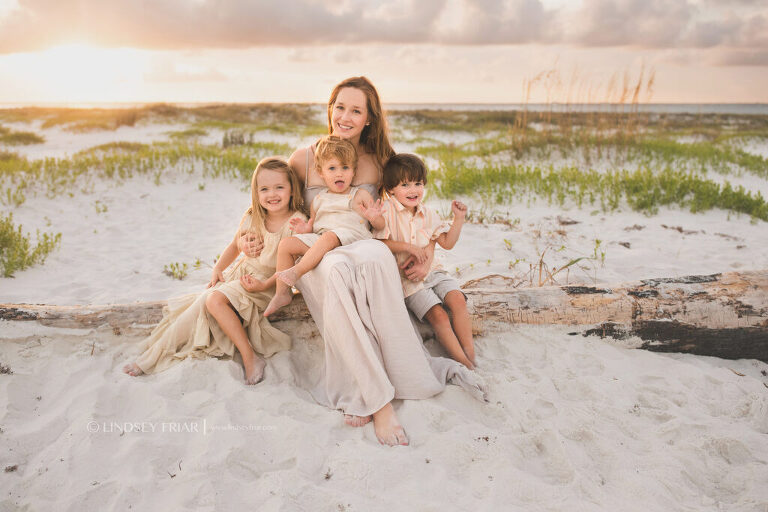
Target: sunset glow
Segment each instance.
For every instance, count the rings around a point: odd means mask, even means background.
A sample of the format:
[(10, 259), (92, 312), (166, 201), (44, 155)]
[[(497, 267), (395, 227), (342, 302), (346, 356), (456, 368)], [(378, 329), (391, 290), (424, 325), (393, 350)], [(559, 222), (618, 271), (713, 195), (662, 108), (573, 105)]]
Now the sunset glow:
[[(130, 2), (82, 0), (77, 10), (39, 0), (0, 0), (0, 103), (77, 102), (324, 101), (328, 87), (342, 77), (363, 74), (376, 80), (388, 102), (453, 102), (500, 103), (524, 101), (523, 83), (555, 67), (563, 77), (579, 76), (579, 82), (563, 87), (605, 89), (613, 75), (654, 69), (656, 75), (651, 102), (736, 103), (768, 102), (768, 5), (743, 0), (719, 4), (708, 0), (681, 0), (638, 2), (627, 0), (495, 0), (480, 3), (470, 0), (375, 2), (376, 8), (358, 8), (348, 1), (335, 4), (313, 0), (297, 0), (297, 5), (232, 1), (208, 2), (159, 1), (155, 6), (140, 9)], [(529, 101), (547, 101), (546, 91), (534, 89)], [(577, 101), (607, 101), (605, 97), (592, 98), (585, 95)]]

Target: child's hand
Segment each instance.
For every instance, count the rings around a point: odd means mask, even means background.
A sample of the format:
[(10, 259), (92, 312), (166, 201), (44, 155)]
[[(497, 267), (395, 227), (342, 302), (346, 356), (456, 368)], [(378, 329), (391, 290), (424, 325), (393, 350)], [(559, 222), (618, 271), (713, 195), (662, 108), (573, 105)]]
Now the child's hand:
[(379, 218), (383, 215), (383, 205), (380, 199), (368, 205), (364, 203), (360, 203), (359, 208), (361, 214), (364, 218), (370, 222), (372, 222)]
[(298, 234), (312, 233), (313, 228), (314, 218), (310, 218), (307, 222), (299, 218), (293, 218), (289, 220), (292, 231)]
[(428, 258), (427, 251), (423, 248), (418, 247), (412, 244), (409, 244), (407, 249), (409, 254), (415, 258), (416, 263), (421, 263), (425, 262)]
[(224, 282), (223, 272), (222, 271), (215, 268), (214, 268), (211, 279), (206, 288), (210, 288), (214, 286), (219, 282)]
[(467, 206), (463, 203), (454, 199), (451, 204), (451, 209), (455, 220), (459, 220), (461, 221), (465, 220), (468, 211)]
[(434, 246), (430, 244), (423, 248), (426, 255), (426, 258), (424, 262), (419, 262), (415, 256), (410, 255), (400, 266), (407, 278), (412, 281), (415, 282), (423, 281), (430, 272), (434, 255)]
[(428, 267), (423, 263), (419, 264), (414, 256), (409, 256), (400, 266), (406, 276), (410, 281), (419, 282), (424, 280), (429, 272)]
[(255, 292), (264, 291), (266, 287), (263, 282), (258, 280), (248, 273), (240, 277), (240, 282), (245, 290), (252, 293)]

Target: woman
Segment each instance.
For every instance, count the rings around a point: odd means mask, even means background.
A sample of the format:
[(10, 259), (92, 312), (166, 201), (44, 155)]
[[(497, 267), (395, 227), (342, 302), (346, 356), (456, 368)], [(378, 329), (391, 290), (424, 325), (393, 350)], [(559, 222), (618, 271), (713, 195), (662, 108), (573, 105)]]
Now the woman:
[[(295, 285), (301, 292), (325, 342), (325, 379), (312, 393), (316, 400), (332, 408), (344, 410), (346, 424), (360, 427), (373, 419), (375, 432), (380, 443), (390, 445), (408, 445), (408, 439), (397, 418), (391, 402), (394, 398), (408, 399), (427, 398), (440, 392), (448, 380), (452, 380), (483, 400), (484, 386), (478, 376), (453, 360), (430, 356), (426, 351), (404, 305), (398, 270), (394, 257), (384, 244), (376, 240), (365, 240), (335, 249), (327, 254), (317, 268), (304, 275)], [(358, 153), (358, 166), (353, 185), (364, 188), (377, 198), (383, 165), (394, 152), (389, 142), (380, 101), (376, 89), (365, 77), (355, 77), (343, 81), (334, 88), (328, 103), (328, 133), (346, 138), (354, 144)], [(304, 187), (305, 204), (311, 204), (313, 197), (325, 187), (314, 167), (314, 145), (294, 152), (288, 161)], [(414, 265), (405, 270), (408, 277), (424, 279), (431, 260), (419, 265)], [(243, 241), (243, 250), (248, 256), (253, 249)]]

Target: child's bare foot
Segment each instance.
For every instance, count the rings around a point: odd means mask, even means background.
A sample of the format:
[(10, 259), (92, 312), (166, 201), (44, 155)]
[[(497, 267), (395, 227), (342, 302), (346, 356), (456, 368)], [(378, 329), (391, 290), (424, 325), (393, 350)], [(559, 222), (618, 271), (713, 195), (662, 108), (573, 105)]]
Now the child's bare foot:
[(344, 417), (344, 421), (346, 425), (354, 427), (361, 427), (367, 424), (372, 420), (372, 416), (357, 416), (345, 414)]
[(245, 380), (247, 385), (254, 385), (258, 383), (263, 379), (266, 363), (264, 359), (254, 353), (253, 354), (249, 363), (244, 362)]
[(293, 295), (291, 288), (287, 287), (280, 291), (279, 289), (271, 300), (264, 312), (263, 316), (267, 317), (274, 313), (281, 308), (291, 303)]
[(294, 286), (296, 282), (300, 277), (296, 271), (295, 266), (276, 273), (276, 277), (284, 283), (290, 287)]
[(130, 364), (126, 364), (123, 368), (123, 372), (131, 376), (139, 376), (145, 373), (138, 367), (136, 363), (128, 363)]
[(400, 424), (397, 418), (391, 403), (389, 403), (378, 411), (373, 414), (374, 429), (377, 437), (381, 444), (385, 444), (391, 446), (410, 444), (403, 428)]

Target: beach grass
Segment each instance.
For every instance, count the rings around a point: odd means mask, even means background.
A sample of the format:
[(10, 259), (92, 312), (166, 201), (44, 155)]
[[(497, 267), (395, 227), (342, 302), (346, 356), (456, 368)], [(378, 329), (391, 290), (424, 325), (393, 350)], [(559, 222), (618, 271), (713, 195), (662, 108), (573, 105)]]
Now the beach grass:
[(323, 126), (322, 108), (311, 104), (214, 104), (188, 107), (165, 104), (155, 104), (132, 108), (64, 108), (32, 107), (0, 109), (0, 120), (7, 122), (25, 122), (42, 121), (41, 128), (46, 129), (56, 127), (61, 127), (68, 131), (80, 133), (104, 130), (114, 130), (122, 126), (134, 126), (141, 123), (177, 123), (184, 122), (203, 129), (207, 127), (226, 128), (248, 125), (259, 127), (271, 127), (275, 126), (294, 127)]
[(32, 243), (30, 235), (22, 233), (22, 226), (14, 223), (12, 212), (0, 216), (0, 273), (4, 277), (12, 277), (17, 272), (39, 263), (43, 263), (49, 254), (61, 243), (61, 233), (42, 233), (38, 230), (36, 234), (36, 245)]
[(206, 177), (222, 177), (236, 179), (248, 182), (257, 163), (262, 157), (278, 154), (287, 155), (293, 149), (289, 145), (271, 142), (251, 142), (224, 148), (212, 145), (173, 143), (155, 143), (151, 145), (127, 142), (118, 142), (98, 146), (82, 151), (70, 158), (56, 159), (30, 160), (16, 153), (5, 152), (0, 154), (0, 200), (4, 205), (19, 206), (29, 195), (43, 193), (51, 197), (67, 192), (71, 193), (88, 180), (96, 178), (121, 181), (136, 175), (151, 175), (159, 185), (163, 176), (169, 173), (180, 172), (190, 174), (198, 170)]
[[(759, 194), (707, 179), (707, 173), (734, 174), (748, 173), (768, 180), (768, 159), (740, 149), (738, 141), (768, 138), (768, 116), (639, 113), (636, 103), (618, 104), (602, 112), (579, 111), (553, 105), (545, 111), (406, 110), (389, 112), (394, 139), (417, 146), (415, 152), (431, 159), (430, 165), (437, 168), (438, 193), (445, 197), (456, 194), (495, 196), (496, 204), (509, 197), (538, 196), (554, 201), (575, 200), (578, 205), (599, 202), (604, 209), (616, 209), (624, 200), (631, 207), (651, 214), (664, 205), (676, 205), (697, 211), (718, 207), (765, 220), (764, 199)], [(247, 181), (259, 159), (270, 154), (289, 155), (293, 149), (289, 144), (257, 141), (261, 132), (320, 136), (326, 132), (323, 107), (306, 104), (208, 105), (193, 108), (161, 104), (129, 109), (0, 109), (0, 119), (21, 120), (44, 119), (44, 125), (76, 127), (87, 123), (105, 123), (113, 127), (142, 121), (183, 122), (188, 128), (170, 133), (171, 143), (112, 142), (84, 150), (70, 158), (31, 160), (12, 152), (0, 153), (0, 202), (17, 207), (29, 196), (42, 192), (50, 196), (78, 190), (77, 182), (97, 178), (121, 180), (146, 173), (158, 184), (171, 172), (201, 172), (204, 177), (228, 177)], [(195, 138), (209, 134), (211, 129), (222, 130), (221, 144), (199, 144)], [(458, 132), (470, 133), (470, 141), (462, 144), (448, 142)], [(555, 166), (546, 164), (558, 158), (566, 159)], [(4, 127), (0, 132), (5, 135), (11, 132)], [(625, 90), (622, 97), (633, 96)], [(79, 190), (88, 190), (81, 182)]]
[(417, 147), (415, 152), (445, 162), (476, 158), (487, 159), (500, 155), (507, 155), (512, 158), (530, 157), (541, 160), (546, 160), (558, 155), (564, 158), (580, 156), (588, 162), (605, 157), (610, 159), (610, 164), (619, 166), (631, 163), (637, 166), (644, 166), (662, 169), (671, 165), (705, 173), (711, 170), (723, 174), (729, 174), (739, 170), (764, 178), (768, 178), (768, 160), (762, 156), (752, 154), (730, 144), (709, 142), (679, 142), (670, 134), (663, 136), (657, 133), (652, 135), (636, 134), (630, 137), (623, 134), (536, 132), (529, 131), (524, 133), (509, 132), (490, 137), (482, 137), (461, 145), (440, 142)]
[(538, 196), (558, 205), (571, 201), (581, 208), (586, 204), (599, 206), (605, 211), (616, 210), (626, 203), (631, 209), (654, 215), (660, 206), (680, 206), (698, 212), (716, 208), (748, 215), (753, 218), (768, 221), (768, 205), (760, 192), (754, 194), (740, 186), (734, 188), (729, 183), (719, 184), (692, 173), (667, 167), (660, 171), (654, 171), (648, 168), (602, 172), (569, 167), (562, 168), (518, 165), (498, 165), (480, 166), (458, 162), (444, 163), (435, 172), (430, 186), (439, 198), (452, 198), (458, 196), (478, 196), (489, 202), (501, 204)]
[(169, 137), (174, 140), (186, 140), (201, 137), (208, 135), (207, 131), (201, 128), (196, 128), (194, 127), (183, 130), (168, 132)]
[(14, 146), (23, 145), (40, 144), (45, 142), (45, 138), (38, 134), (32, 132), (20, 131), (12, 131), (6, 128), (4, 129), (0, 128), (0, 145)]

